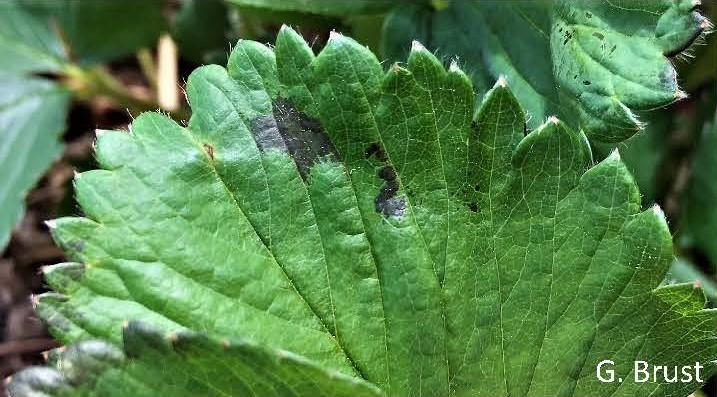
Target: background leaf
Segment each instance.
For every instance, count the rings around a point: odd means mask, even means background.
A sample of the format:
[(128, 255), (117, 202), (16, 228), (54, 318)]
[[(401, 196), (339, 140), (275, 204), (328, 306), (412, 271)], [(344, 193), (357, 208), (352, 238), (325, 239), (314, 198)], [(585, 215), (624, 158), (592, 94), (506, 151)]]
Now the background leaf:
[(0, 99), (0, 163), (0, 181), (0, 207), (2, 211), (0, 218), (0, 247), (4, 247), (8, 240), (12, 229), (24, 213), (24, 199), (27, 192), (60, 154), (62, 148), (58, 140), (65, 127), (65, 121), (70, 94), (53, 83), (42, 79), (0, 75), (0, 92), (4, 92)]
[(714, 172), (717, 168), (717, 117), (705, 125), (691, 166), (691, 176), (686, 196), (685, 211), (686, 227), (685, 234), (690, 241), (708, 256), (710, 262), (713, 266), (717, 266), (717, 244), (715, 240), (717, 233), (717, 212), (715, 205), (717, 198), (717, 184), (715, 184)]
[[(167, 26), (163, 12), (164, 2), (160, 0), (138, 0), (116, 1), (90, 0), (81, 1), (71, 0), (48, 1), (40, 0), (19, 0), (19, 4), (36, 18), (36, 22), (51, 28), (64, 41), (66, 56), (80, 64), (91, 64), (120, 58), (132, 54), (140, 48), (153, 46), (161, 33)], [(125, 12), (129, 8), (133, 12)]]
[[(201, 64), (218, 63), (226, 63), (226, 57), (230, 49), (228, 36), (231, 30), (228, 7), (223, 0), (182, 0), (180, 9), (175, 16), (172, 26), (172, 35), (176, 42), (183, 57)], [(202, 27), (201, 35), (196, 32), (198, 26)]]
[(0, 51), (3, 55), (0, 59), (0, 70), (4, 74), (22, 74), (28, 72), (58, 72), (66, 60), (66, 55), (60, 41), (49, 25), (36, 18), (27, 10), (20, 6), (18, 2), (2, 1), (0, 5)]
[(643, 127), (635, 112), (668, 104), (685, 96), (678, 88), (675, 70), (667, 57), (678, 54), (710, 26), (709, 22), (693, 9), (693, 1), (609, 2), (556, 0), (543, 2), (481, 2), (455, 1), (445, 9), (435, 10), (425, 6), (399, 7), (387, 18), (384, 36), (384, 54), (390, 59), (401, 59), (410, 40), (418, 39), (445, 56), (457, 56), (470, 73), (477, 88), (489, 87), (500, 75), (504, 75), (530, 116), (529, 125), (534, 128), (551, 115), (559, 115), (575, 127), (583, 128), (593, 142), (617, 143), (626, 139)]

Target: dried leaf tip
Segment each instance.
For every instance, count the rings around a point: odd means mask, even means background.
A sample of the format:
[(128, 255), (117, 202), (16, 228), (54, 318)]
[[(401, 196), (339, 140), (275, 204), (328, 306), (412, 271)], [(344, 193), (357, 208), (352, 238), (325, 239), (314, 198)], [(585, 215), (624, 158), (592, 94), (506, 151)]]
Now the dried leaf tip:
[(81, 172), (80, 174), (77, 170), (73, 170), (73, 173), (74, 179), (80, 179), (81, 177)]
[(703, 3), (702, 2), (701, 0), (693, 0), (692, 2), (692, 6), (695, 7), (699, 6)]
[(5, 386), (9, 385), (12, 381), (12, 376), (10, 376), (6, 377), (3, 381), (3, 382)]
[(710, 30), (713, 26), (709, 19), (705, 18), (703, 18), (699, 25), (700, 29), (705, 30)]
[(702, 284), (701, 280), (697, 279), (695, 279), (693, 283), (693, 288), (696, 289), (700, 289), (702, 286)]
[(679, 89), (677, 90), (676, 90), (674, 95), (675, 99), (680, 100), (688, 98), (688, 94), (685, 92)]
[(128, 320), (124, 320), (122, 323), (122, 329), (124, 330), (128, 329), (130, 324)]
[(45, 223), (45, 225), (51, 230), (55, 229), (57, 227), (56, 220), (47, 220), (43, 222)]
[(95, 136), (98, 138), (107, 133), (108, 132), (107, 130), (99, 129), (95, 129)]
[(666, 218), (664, 212), (658, 204), (654, 204), (651, 209), (652, 209), (653, 213), (655, 213), (661, 220), (666, 221)]
[(329, 41), (339, 40), (343, 38), (343, 35), (340, 33), (334, 30), (332, 30), (329, 34)]
[(505, 88), (508, 85), (507, 80), (505, 76), (501, 74), (498, 78), (496, 84), (497, 86)]
[(413, 39), (411, 47), (411, 51), (417, 52), (421, 51), (425, 51), (427, 49), (418, 41)]
[(449, 66), (449, 72), (461, 72), (461, 71), (460, 67), (459, 67), (456, 59), (452, 59)]
[(548, 117), (547, 122), (547, 123), (557, 125), (560, 121), (557, 116), (552, 115)]

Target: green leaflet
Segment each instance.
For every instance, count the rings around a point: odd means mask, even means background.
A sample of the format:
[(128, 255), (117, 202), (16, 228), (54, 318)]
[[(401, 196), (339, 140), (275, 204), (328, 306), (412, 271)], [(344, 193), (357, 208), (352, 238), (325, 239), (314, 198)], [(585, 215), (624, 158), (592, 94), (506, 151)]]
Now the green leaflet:
[[(394, 65), (385, 73), (375, 56), (352, 40), (335, 33), (317, 56), (292, 29), (283, 28), (273, 50), (256, 42), (239, 41), (226, 67), (205, 66), (192, 73), (186, 89), (194, 113), (186, 128), (155, 112), (136, 118), (130, 132), (109, 131), (98, 134), (96, 153), (101, 168), (76, 177), (76, 193), (86, 218), (61, 218), (51, 223), (55, 239), (76, 262), (46, 267), (46, 280), (56, 292), (38, 296), (37, 311), (60, 340), (69, 343), (98, 338), (121, 344), (123, 321), (138, 319), (151, 324), (160, 333), (205, 332), (212, 338), (237, 338), (255, 346), (292, 351), (322, 368), (369, 381), (389, 396), (587, 396), (686, 396), (697, 384), (653, 383), (599, 383), (594, 374), (596, 363), (610, 357), (626, 380), (635, 357), (648, 358), (661, 366), (703, 362), (706, 374), (714, 372), (716, 314), (704, 309), (704, 294), (690, 284), (658, 288), (673, 257), (670, 234), (658, 207), (641, 212), (639, 191), (616, 152), (595, 166), (586, 137), (552, 117), (525, 137), (525, 114), (502, 78), (485, 96), (477, 113), (470, 80), (454, 63), (447, 69), (424, 47), (415, 43), (405, 66)], [(274, 368), (244, 360), (252, 370), (272, 375)], [(236, 395), (251, 395), (232, 382)], [(174, 384), (168, 375), (160, 383)]]
[(24, 212), (24, 198), (27, 191), (31, 188), (44, 172), (61, 153), (61, 146), (58, 141), (59, 136), (65, 127), (65, 120), (69, 97), (68, 93), (52, 82), (37, 78), (19, 77), (0, 74), (0, 90), (3, 94), (0, 98), (0, 171), (0, 206), (2, 210), (0, 217), (0, 251), (4, 248), (9, 239), (11, 231)]
[[(29, 75), (33, 73), (64, 74), (75, 57), (81, 63), (90, 63), (115, 58), (129, 54), (141, 46), (151, 44), (159, 34), (163, 24), (160, 1), (134, 1), (139, 8), (135, 7), (136, 15), (119, 12), (117, 8), (127, 6), (126, 2), (90, 1), (61, 1), (53, 2), (29, 0), (0, 2), (0, 89), (2, 95), (0, 102), (0, 180), (0, 209), (0, 252), (9, 240), (11, 231), (24, 212), (24, 196), (59, 155), (62, 148), (58, 139), (64, 130), (69, 98), (69, 93), (55, 82)], [(107, 29), (108, 23), (125, 29)]]
[(0, 59), (0, 71), (4, 74), (21, 74), (29, 72), (58, 72), (62, 67), (65, 57), (61, 43), (48, 25), (33, 16), (16, 2), (0, 2), (0, 51), (3, 55)]
[(559, 115), (574, 127), (583, 128), (593, 142), (614, 143), (625, 140), (643, 127), (635, 113), (668, 104), (685, 96), (678, 86), (675, 70), (667, 57), (681, 53), (711, 24), (693, 9), (697, 2), (686, 0), (633, 1), (555, 0), (531, 2), (499, 2), (451, 1), (449, 7), (436, 11), (423, 6), (397, 7), (388, 18), (384, 32), (383, 52), (390, 59), (402, 59), (409, 41), (416, 39), (448, 56), (457, 56), (471, 73), (474, 83), (479, 90), (486, 88), (501, 75), (505, 76), (519, 100), (530, 116), (530, 128), (538, 127), (549, 115)]
[[(52, 43), (53, 55), (84, 65), (113, 60), (130, 55), (140, 48), (153, 46), (163, 29), (166, 29), (166, 20), (163, 14), (164, 1), (158, 0), (127, 0), (123, 1), (65, 0), (46, 1), (42, 0), (12, 0), (32, 16), (35, 23), (40, 24), (59, 38), (54, 38)], [(25, 27), (19, 25), (16, 30), (22, 34), (27, 31)], [(126, 12), (129, 8), (133, 12)], [(61, 39), (65, 44), (60, 44)]]
[[(124, 352), (109, 344), (95, 341), (76, 344), (61, 352), (52, 352), (49, 360), (58, 369), (34, 368), (16, 374), (7, 391), (14, 396), (114, 396), (155, 397), (159, 395), (178, 397), (221, 395), (227, 396), (254, 395), (282, 397), (296, 396), (375, 397), (382, 395), (375, 387), (365, 382), (321, 368), (301, 357), (286, 351), (278, 351), (240, 341), (218, 340), (194, 333), (184, 333), (163, 335), (142, 323), (129, 323), (124, 330)], [(173, 374), (171, 382), (157, 382), (169, 373)]]

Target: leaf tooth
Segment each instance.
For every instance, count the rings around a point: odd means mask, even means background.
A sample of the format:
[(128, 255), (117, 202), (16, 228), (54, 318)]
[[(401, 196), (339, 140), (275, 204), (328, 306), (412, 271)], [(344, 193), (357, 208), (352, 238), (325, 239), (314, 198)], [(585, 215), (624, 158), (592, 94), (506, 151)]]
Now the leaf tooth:
[(639, 130), (643, 130), (647, 124), (639, 119), (637, 115), (627, 106), (621, 101), (617, 101), (618, 104), (624, 114), (633, 125)]
[(329, 34), (329, 38), (327, 44), (334, 42), (340, 42), (346, 39), (346, 37), (342, 34), (341, 33), (336, 31), (337, 30), (332, 30)]
[(418, 41), (417, 40), (413, 40), (411, 46), (411, 51), (414, 52), (420, 52), (427, 51), (424, 45)]
[(659, 220), (666, 224), (667, 220), (664, 212), (658, 204), (654, 204), (651, 208), (652, 212), (657, 216)]
[(614, 148), (606, 159), (606, 160), (615, 161), (621, 161), (621, 156), (619, 152), (618, 148)]

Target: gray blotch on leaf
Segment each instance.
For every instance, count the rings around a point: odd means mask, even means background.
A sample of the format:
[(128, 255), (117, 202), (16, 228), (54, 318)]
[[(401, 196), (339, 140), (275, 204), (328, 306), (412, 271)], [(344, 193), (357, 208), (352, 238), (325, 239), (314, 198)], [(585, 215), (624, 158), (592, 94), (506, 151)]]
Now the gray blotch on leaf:
[(260, 150), (264, 152), (271, 150), (279, 150), (288, 153), (294, 160), (301, 175), (305, 179), (309, 172), (312, 165), (321, 158), (328, 156), (338, 157), (334, 147), (319, 121), (301, 112), (289, 101), (279, 97), (273, 104), (273, 114), (269, 116), (260, 116), (252, 121), (251, 130), (254, 138)]
[(397, 195), (399, 188), (395, 169), (391, 166), (387, 165), (378, 170), (378, 176), (385, 181), (385, 183), (375, 200), (376, 211), (387, 217), (391, 216), (396, 217), (401, 217), (405, 214), (406, 204), (404, 197), (397, 197)]

